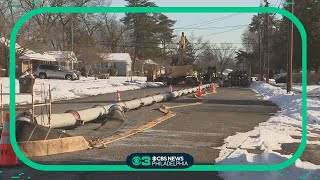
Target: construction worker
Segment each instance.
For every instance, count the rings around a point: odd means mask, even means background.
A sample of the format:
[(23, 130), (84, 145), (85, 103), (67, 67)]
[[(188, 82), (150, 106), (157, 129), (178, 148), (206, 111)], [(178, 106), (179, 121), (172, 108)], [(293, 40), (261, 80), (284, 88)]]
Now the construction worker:
[(211, 81), (215, 81), (214, 80), (216, 76), (214, 72), (212, 72), (211, 77)]
[(198, 78), (198, 76), (197, 71), (193, 71), (193, 77)]
[(203, 76), (201, 72), (200, 71), (199, 75), (198, 79), (200, 79), (198, 80), (202, 82), (203, 80)]

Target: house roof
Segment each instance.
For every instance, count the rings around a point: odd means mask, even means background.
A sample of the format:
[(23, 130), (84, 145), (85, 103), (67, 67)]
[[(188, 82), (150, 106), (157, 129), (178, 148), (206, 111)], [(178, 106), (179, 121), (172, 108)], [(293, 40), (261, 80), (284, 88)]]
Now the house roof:
[(24, 55), (19, 57), (19, 59), (28, 60), (33, 60), (44, 61), (51, 62), (56, 61), (55, 57), (52, 56), (47, 54), (33, 53), (27, 53)]
[(129, 53), (101, 53), (99, 54), (98, 54), (102, 59), (104, 61), (121, 62), (125, 62), (129, 64), (132, 62)]
[(45, 52), (45, 54), (52, 56), (56, 59), (56, 61), (62, 62), (71, 61), (69, 62), (73, 61), (74, 63), (78, 62), (77, 58), (74, 53), (73, 51), (47, 51), (49, 52)]

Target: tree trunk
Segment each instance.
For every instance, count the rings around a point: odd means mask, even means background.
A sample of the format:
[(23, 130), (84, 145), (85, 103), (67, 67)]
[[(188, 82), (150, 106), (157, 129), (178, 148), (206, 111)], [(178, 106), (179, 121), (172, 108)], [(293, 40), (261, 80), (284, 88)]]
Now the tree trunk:
[(135, 66), (137, 55), (137, 49), (138, 49), (136, 44), (134, 51), (134, 54), (132, 66), (131, 70), (132, 68), (131, 77), (131, 82), (133, 82), (133, 74), (135, 71)]

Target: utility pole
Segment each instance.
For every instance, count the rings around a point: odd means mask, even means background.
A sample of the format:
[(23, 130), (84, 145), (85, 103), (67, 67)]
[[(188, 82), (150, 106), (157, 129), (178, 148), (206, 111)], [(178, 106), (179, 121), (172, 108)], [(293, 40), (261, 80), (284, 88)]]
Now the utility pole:
[[(268, 36), (269, 36), (268, 32), (269, 28), (269, 15), (267, 12), (265, 15), (265, 52), (266, 68), (266, 83), (269, 83), (269, 47), (268, 40), (269, 42)], [(265, 1), (265, 7), (269, 7), (269, 2), (266, 0)]]
[(74, 50), (74, 21), (73, 16), (72, 14), (71, 28), (71, 49), (73, 53)]
[[(71, 24), (71, 39), (72, 43), (71, 41), (72, 47), (71, 50), (72, 48), (72, 53), (74, 53), (74, 18), (72, 13), (71, 15), (72, 19)], [(71, 69), (73, 70), (74, 69), (73, 64), (73, 58), (71, 61), (71, 67), (72, 65)]]
[[(260, 75), (259, 80), (262, 81), (263, 81), (263, 71), (262, 60), (261, 45), (261, 37), (262, 39), (261, 34), (262, 34), (261, 29), (261, 24), (260, 19), (261, 21), (260, 14), (259, 12), (258, 14), (258, 20), (259, 24), (258, 27), (258, 31), (259, 35), (258, 33), (259, 48), (259, 70), (260, 74), (259, 72)], [(260, 5), (261, 7), (261, 4)]]
[[(294, 45), (293, 47), (294, 39), (294, 31), (293, 22), (291, 22), (291, 30), (290, 47), (290, 58), (288, 58), (288, 65), (287, 69), (288, 67), (287, 74), (287, 91), (288, 93), (292, 91), (292, 67), (293, 57), (293, 53)], [(294, 6), (295, 2), (296, 1), (292, 0), (291, 7), (291, 13), (294, 14)]]

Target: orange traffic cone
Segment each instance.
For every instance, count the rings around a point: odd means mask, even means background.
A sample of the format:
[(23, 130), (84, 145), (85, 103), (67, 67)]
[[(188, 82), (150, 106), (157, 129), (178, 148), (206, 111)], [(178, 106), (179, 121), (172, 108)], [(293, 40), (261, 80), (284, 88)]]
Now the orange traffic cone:
[(199, 86), (197, 96), (200, 97), (202, 96), (202, 92), (200, 84)]
[(171, 83), (169, 87), (169, 92), (172, 92), (173, 90)]
[(0, 143), (0, 165), (3, 166), (7, 166), (14, 165), (18, 164), (18, 160), (17, 157), (14, 152), (10, 142), (9, 131), (9, 113), (7, 113), (4, 121), (3, 126)]
[(213, 82), (211, 85), (211, 91), (212, 93), (216, 93), (215, 86)]
[(117, 90), (115, 98), (115, 102), (120, 102), (121, 100), (121, 98), (119, 90)]

